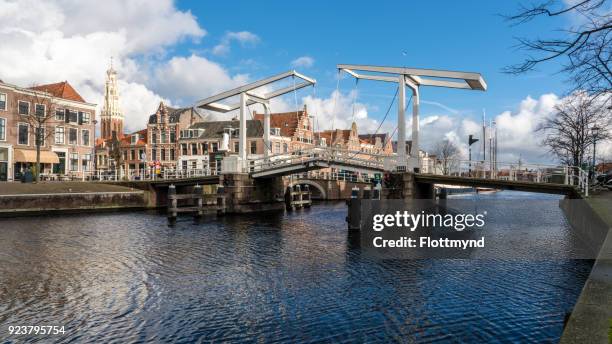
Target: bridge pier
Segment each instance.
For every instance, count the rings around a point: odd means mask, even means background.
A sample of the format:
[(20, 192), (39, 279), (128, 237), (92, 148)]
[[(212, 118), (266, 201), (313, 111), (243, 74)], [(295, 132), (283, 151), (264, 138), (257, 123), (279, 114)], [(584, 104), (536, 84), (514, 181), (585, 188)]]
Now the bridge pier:
[(224, 187), (226, 198), (226, 213), (245, 213), (284, 209), (284, 187), (282, 177), (264, 178), (253, 178), (247, 173), (226, 173), (221, 176), (221, 183)]
[(383, 189), (383, 199), (435, 199), (435, 194), (434, 185), (430, 183), (420, 183), (416, 181), (414, 172), (400, 172), (398, 173), (390, 173)]

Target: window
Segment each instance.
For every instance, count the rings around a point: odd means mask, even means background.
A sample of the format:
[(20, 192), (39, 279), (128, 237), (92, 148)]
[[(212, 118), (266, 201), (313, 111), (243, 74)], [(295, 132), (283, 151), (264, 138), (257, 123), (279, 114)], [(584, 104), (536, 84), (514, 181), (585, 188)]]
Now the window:
[(128, 157), (127, 155), (127, 151), (124, 151), (122, 152), (123, 160), (126, 161)]
[(0, 110), (6, 110), (7, 108), (7, 95), (3, 93), (0, 93)]
[(181, 153), (182, 155), (186, 155), (188, 154), (187, 151), (187, 144), (183, 144), (185, 143), (181, 144)]
[(151, 143), (157, 143), (157, 135), (156, 133), (152, 133), (151, 139)]
[(90, 122), (90, 114), (85, 112), (81, 112), (79, 113), (81, 120), (81, 124), (89, 124)]
[(175, 143), (176, 141), (176, 135), (175, 131), (171, 131), (170, 134), (170, 143)]
[(29, 115), (29, 111), (30, 103), (28, 102), (23, 101), (19, 101), (18, 104), (18, 113), (21, 115)]
[(167, 136), (165, 131), (162, 131), (161, 134), (161, 143), (166, 143), (166, 140)]
[(175, 151), (174, 149), (170, 149), (170, 159), (168, 160), (174, 161), (175, 159)]
[(212, 145), (212, 152), (218, 152), (218, 144), (217, 142), (213, 142)]
[(69, 128), (69, 144), (74, 145), (76, 145), (77, 144), (78, 132), (76, 128)]
[(198, 154), (197, 149), (197, 144), (193, 143), (192, 145), (191, 143), (191, 155), (196, 155)]
[(135, 150), (131, 150), (130, 153), (130, 160), (136, 160), (136, 154)]
[(166, 159), (166, 151), (163, 147), (161, 150), (161, 155), (160, 159), (161, 161), (165, 161)]
[(280, 153), (281, 152), (280, 143), (278, 142), (276, 142), (274, 146), (275, 150), (276, 153)]
[(78, 153), (71, 153), (70, 156), (70, 170), (73, 171), (78, 171)]
[(152, 149), (152, 161), (157, 161), (157, 151), (156, 149)]
[(23, 145), (28, 145), (29, 143), (29, 125), (27, 124), (19, 123), (18, 126), (18, 144)]
[(0, 118), (0, 141), (2, 141), (6, 140), (6, 119), (2, 118)]
[(138, 139), (138, 135), (132, 135), (131, 138), (131, 144), (134, 145), (136, 144)]
[(89, 130), (85, 129), (83, 129), (81, 130), (82, 136), (82, 145), (87, 146), (89, 146), (90, 142)]
[(285, 143), (283, 145), (283, 152), (286, 153), (288, 152), (288, 145), (289, 144)]
[(86, 154), (82, 156), (81, 163), (82, 167), (82, 171), (89, 171), (89, 162), (91, 158), (91, 156), (90, 154)]
[(239, 142), (234, 142), (234, 152), (239, 152)]
[(251, 141), (250, 144), (250, 153), (252, 154), (256, 154), (257, 152), (257, 142), (255, 141)]
[(63, 109), (57, 109), (55, 115), (55, 119), (59, 121), (65, 121), (65, 113)]
[(65, 131), (64, 127), (60, 127), (58, 126), (59, 127), (55, 127), (55, 141), (54, 139), (55, 144), (64, 144), (65, 140)]
[(35, 128), (36, 137), (35, 138), (35, 145), (38, 146), (44, 146), (45, 144), (45, 128)]
[(140, 149), (139, 152), (138, 159), (141, 160), (146, 160), (145, 151), (142, 149)]
[(43, 104), (35, 104), (35, 113), (37, 117), (45, 117), (46, 115), (46, 106)]
[(67, 116), (66, 120), (72, 123), (78, 123), (78, 114), (76, 111), (68, 110), (68, 109), (66, 110)]

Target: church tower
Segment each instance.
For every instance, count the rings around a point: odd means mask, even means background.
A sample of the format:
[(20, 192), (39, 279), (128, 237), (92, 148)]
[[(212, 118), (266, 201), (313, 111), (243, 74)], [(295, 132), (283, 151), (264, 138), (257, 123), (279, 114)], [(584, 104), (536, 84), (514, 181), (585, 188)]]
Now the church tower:
[(117, 138), (121, 138), (123, 135), (123, 125), (124, 117), (119, 105), (119, 99), (117, 81), (117, 73), (113, 68), (112, 57), (110, 67), (106, 72), (107, 76), (105, 86), (104, 103), (101, 115), (101, 137), (104, 139), (111, 139), (115, 134)]

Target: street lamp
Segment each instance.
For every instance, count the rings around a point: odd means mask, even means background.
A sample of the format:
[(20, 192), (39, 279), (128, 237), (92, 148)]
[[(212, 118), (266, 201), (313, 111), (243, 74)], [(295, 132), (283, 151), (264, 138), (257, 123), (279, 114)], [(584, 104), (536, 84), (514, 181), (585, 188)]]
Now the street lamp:
[(595, 175), (596, 151), (596, 142), (599, 132), (600, 128), (596, 126), (593, 126), (591, 129), (591, 133), (593, 137), (593, 150), (592, 169), (592, 178), (595, 179)]
[(473, 135), (469, 135), (468, 143), (469, 157), (469, 175), (471, 178), (471, 145), (479, 140), (480, 139), (477, 139), (473, 138)]

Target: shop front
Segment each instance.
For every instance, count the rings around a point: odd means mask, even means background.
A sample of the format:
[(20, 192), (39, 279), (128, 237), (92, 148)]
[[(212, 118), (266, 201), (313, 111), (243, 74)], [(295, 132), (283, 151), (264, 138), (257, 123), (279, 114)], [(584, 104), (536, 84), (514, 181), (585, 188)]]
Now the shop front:
[[(14, 149), (14, 179), (18, 181), (27, 170), (34, 172), (36, 164), (36, 150), (22, 149)], [(40, 175), (44, 178), (53, 174), (53, 164), (61, 164), (58, 156), (55, 152), (49, 151), (44, 151), (40, 150), (40, 162), (41, 166)]]
[(11, 160), (12, 152), (12, 147), (9, 145), (0, 145), (0, 182), (12, 180), (11, 166), (12, 166)]

